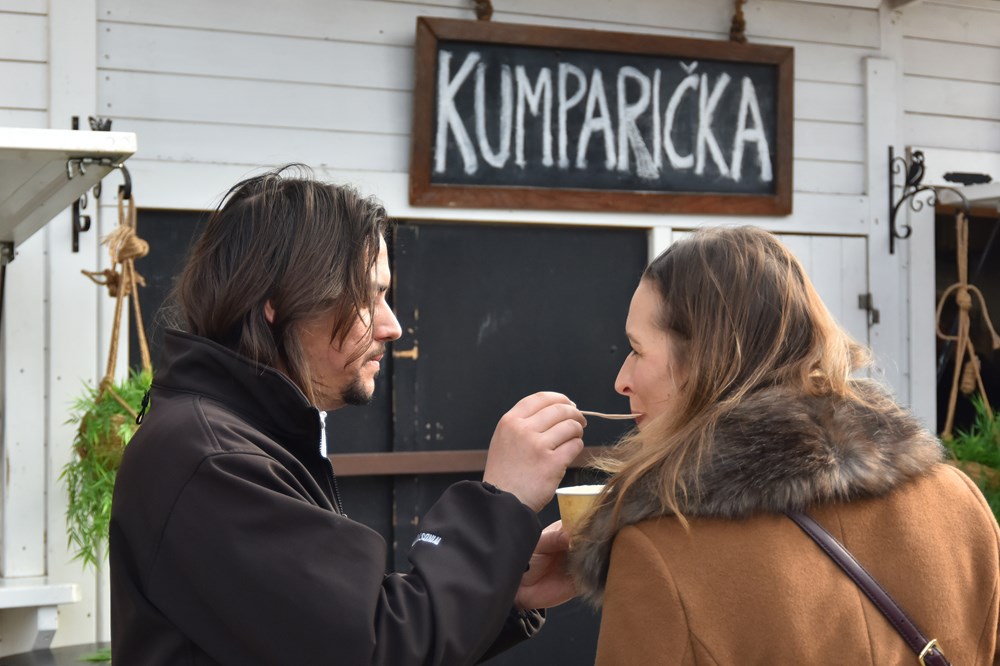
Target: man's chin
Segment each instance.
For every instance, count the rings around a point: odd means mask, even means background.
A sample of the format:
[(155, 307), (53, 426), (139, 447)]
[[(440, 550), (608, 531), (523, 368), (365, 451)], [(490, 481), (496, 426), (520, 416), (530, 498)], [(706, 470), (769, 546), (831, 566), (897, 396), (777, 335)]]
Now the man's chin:
[(344, 404), (356, 406), (362, 406), (370, 404), (373, 399), (374, 393), (374, 386), (366, 386), (360, 381), (354, 383), (345, 389), (341, 397)]

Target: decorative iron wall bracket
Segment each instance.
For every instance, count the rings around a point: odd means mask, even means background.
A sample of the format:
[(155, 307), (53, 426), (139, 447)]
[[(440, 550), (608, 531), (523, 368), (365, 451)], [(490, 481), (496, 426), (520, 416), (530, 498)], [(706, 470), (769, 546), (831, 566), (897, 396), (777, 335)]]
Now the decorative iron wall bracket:
[[(119, 186), (119, 194), (125, 201), (131, 198), (132, 183), (130, 174), (124, 163), (118, 163), (106, 157), (77, 157), (66, 160), (66, 168), (67, 178), (72, 180), (76, 174), (85, 175), (88, 166), (96, 164), (121, 170), (125, 184)], [(79, 234), (89, 231), (91, 227), (91, 216), (81, 213), (88, 207), (88, 197), (86, 191), (72, 204), (72, 252), (79, 253)], [(89, 125), (92, 131), (111, 131), (112, 119), (99, 117), (88, 117)], [(92, 188), (95, 201), (100, 201), (102, 180)], [(71, 124), (74, 130), (79, 130), (79, 116), (73, 116)]]
[[(125, 201), (131, 198), (132, 183), (130, 173), (124, 164), (117, 164), (106, 158), (81, 157), (68, 159), (66, 163), (67, 178), (72, 179), (77, 173), (84, 176), (88, 165), (97, 164), (119, 170), (123, 173), (124, 184), (119, 186), (119, 194)], [(88, 207), (88, 196), (85, 191), (72, 205), (72, 251), (75, 253), (79, 251), (79, 234), (90, 230), (91, 224), (91, 216), (81, 213)], [(94, 199), (99, 201), (102, 181), (93, 187)]]
[[(896, 157), (892, 145), (888, 148), (889, 206), (889, 240), (890, 254), (894, 254), (896, 239), (903, 240), (909, 238), (913, 230), (907, 222), (901, 222), (897, 226), (897, 218), (905, 203), (909, 202), (909, 208), (915, 212), (922, 210), (925, 205), (936, 206), (940, 191), (949, 191), (956, 195), (961, 201), (967, 215), (971, 212), (967, 197), (956, 188), (944, 186), (933, 186), (921, 184), (924, 174), (924, 156), (922, 151), (914, 151), (908, 161), (903, 157)], [(903, 174), (904, 180), (903, 185), (896, 185), (896, 174)], [(930, 193), (926, 200), (916, 197), (922, 193)], [(896, 188), (901, 188), (900, 197), (896, 199)]]

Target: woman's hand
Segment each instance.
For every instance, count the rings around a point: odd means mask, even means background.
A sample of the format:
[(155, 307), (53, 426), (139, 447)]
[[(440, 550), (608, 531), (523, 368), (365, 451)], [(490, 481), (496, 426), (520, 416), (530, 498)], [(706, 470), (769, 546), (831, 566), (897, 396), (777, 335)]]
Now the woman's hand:
[(577, 595), (576, 587), (565, 567), (570, 540), (569, 535), (562, 530), (561, 521), (556, 521), (544, 529), (529, 562), (529, 567), (523, 576), (515, 598), (515, 606), (520, 609), (536, 609), (553, 607), (566, 602)]

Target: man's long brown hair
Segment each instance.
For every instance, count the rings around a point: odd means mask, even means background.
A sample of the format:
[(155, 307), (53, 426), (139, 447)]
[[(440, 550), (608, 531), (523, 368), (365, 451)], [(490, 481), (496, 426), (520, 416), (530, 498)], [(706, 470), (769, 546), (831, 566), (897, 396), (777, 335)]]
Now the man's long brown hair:
[[(242, 181), (231, 188), (195, 243), (171, 297), (174, 320), (190, 332), (223, 345), (260, 364), (281, 368), (313, 403), (312, 379), (298, 339), (298, 326), (324, 314), (333, 313), (337, 322), (330, 339), (342, 343), (363, 310), (371, 307), (375, 296), (370, 277), (389, 221), (384, 209), (374, 198), (364, 198), (354, 188), (318, 182), (303, 165), (290, 165)], [(265, 307), (269, 302), (275, 314), (270, 323), (265, 316)]]
[(715, 428), (720, 419), (750, 393), (769, 386), (788, 386), (812, 395), (834, 394), (855, 396), (849, 375), (870, 363), (870, 355), (838, 325), (818, 295), (799, 262), (774, 235), (754, 227), (705, 229), (673, 244), (647, 267), (642, 278), (654, 287), (660, 298), (659, 325), (668, 335), (683, 379), (675, 412), (651, 420), (645, 429), (628, 434), (609, 456), (597, 462), (597, 467), (612, 474), (600, 504), (614, 503), (615, 523), (623, 499), (637, 483), (656, 484), (664, 513), (676, 514), (685, 525), (684, 505), (698, 493), (698, 469), (712, 454)]

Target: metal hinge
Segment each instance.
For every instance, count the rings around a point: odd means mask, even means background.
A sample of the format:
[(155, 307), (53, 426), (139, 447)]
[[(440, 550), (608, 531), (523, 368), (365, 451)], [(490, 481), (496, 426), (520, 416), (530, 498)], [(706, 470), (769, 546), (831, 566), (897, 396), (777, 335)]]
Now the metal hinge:
[(874, 300), (871, 293), (867, 293), (858, 295), (858, 308), (867, 311), (868, 315), (868, 325), (869, 327), (880, 323), (880, 313), (878, 309), (874, 307)]

